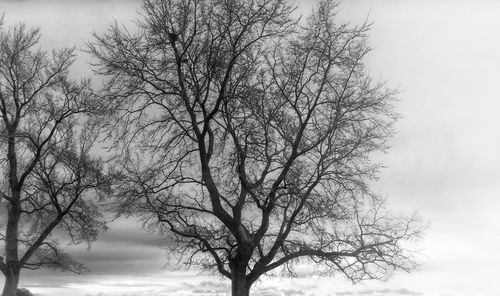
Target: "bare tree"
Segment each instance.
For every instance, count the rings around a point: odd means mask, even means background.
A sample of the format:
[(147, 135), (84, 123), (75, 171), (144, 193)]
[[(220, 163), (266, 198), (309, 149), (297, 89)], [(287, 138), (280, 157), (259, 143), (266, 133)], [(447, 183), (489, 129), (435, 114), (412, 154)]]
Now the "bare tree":
[(370, 162), (371, 153), (384, 151), (396, 117), (392, 105), (395, 92), (370, 79), (362, 60), (369, 51), (366, 41), (369, 25), (336, 24), (336, 3), (323, 0), (305, 24), (293, 19), (294, 9), (287, 0), (146, 0), (136, 33), (116, 24), (89, 45), (89, 50), (96, 59), (96, 71), (107, 76), (106, 97), (117, 111), (109, 126), (121, 148), (118, 152), (120, 174), (123, 182), (119, 196), (123, 212), (141, 214), (148, 225), (173, 236), (176, 249), (188, 263), (215, 270), (232, 280), (232, 295), (248, 295), (251, 285), (263, 274), (278, 268), (293, 273), (293, 264), (301, 260), (313, 260), (321, 273), (343, 273), (352, 281), (387, 278), (394, 269), (412, 270), (416, 266), (414, 254), (403, 244), (419, 237), (422, 229), (417, 217), (397, 217), (385, 210), (383, 201), (369, 190), (368, 184), (374, 180), (380, 165)]
[(0, 270), (6, 278), (2, 296), (15, 296), (21, 268), (36, 269), (42, 267), (49, 267), (76, 272), (82, 271), (83, 266), (74, 260), (59, 247), (57, 238), (65, 231), (73, 243), (89, 242), (95, 239), (99, 230), (105, 226), (95, 204), (95, 192), (105, 192), (109, 189), (108, 178), (103, 174), (100, 162), (89, 154), (97, 136), (97, 130), (89, 115), (97, 110), (98, 102), (90, 90), (89, 81), (76, 82), (69, 79), (68, 69), (74, 60), (73, 49), (54, 50), (51, 54), (38, 48), (40, 35), (38, 29), (31, 29), (22, 24), (9, 29), (0, 27), (0, 166), (2, 177), (0, 183), (0, 207), (1, 211), (0, 242), (2, 249), (0, 259)]

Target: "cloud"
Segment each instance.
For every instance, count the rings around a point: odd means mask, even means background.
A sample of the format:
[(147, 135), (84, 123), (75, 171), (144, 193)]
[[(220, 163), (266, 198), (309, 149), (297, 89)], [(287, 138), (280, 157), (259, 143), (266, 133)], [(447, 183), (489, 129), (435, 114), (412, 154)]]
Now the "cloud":
[(381, 295), (393, 296), (398, 295), (407, 295), (414, 296), (423, 295), (423, 293), (412, 291), (406, 288), (396, 289), (392, 289), (385, 288), (381, 289), (368, 289), (356, 291), (347, 291), (335, 292), (336, 296), (344, 296), (351, 295), (355, 296), (374, 295), (378, 296)]
[(145, 230), (141, 227), (141, 223), (134, 218), (120, 218), (108, 224), (109, 230), (99, 235), (99, 241), (106, 243), (110, 243), (119, 244), (124, 243), (128, 245), (147, 246), (158, 246), (165, 245), (168, 241), (164, 237), (157, 233)]
[(305, 292), (301, 290), (290, 289), (286, 289), (282, 291), (285, 296), (300, 295), (304, 295), (305, 293)]
[(109, 224), (109, 230), (99, 235), (98, 239), (92, 246), (90, 250), (76, 246), (71, 246), (68, 252), (77, 260), (81, 262), (90, 270), (92, 275), (122, 275), (133, 274), (137, 276), (144, 275), (157, 274), (165, 267), (168, 262), (168, 255), (165, 249), (168, 243), (162, 236), (156, 233), (150, 233), (141, 228), (141, 224), (134, 219), (119, 219)]
[(400, 289), (391, 291), (396, 294), (406, 295), (410, 295), (414, 296), (419, 295), (423, 295), (423, 293), (411, 291), (405, 288)]
[(230, 289), (230, 285), (231, 284), (222, 282), (214, 281), (203, 281), (197, 284), (192, 284), (186, 283), (186, 286), (191, 287), (195, 286), (200, 287), (209, 288), (226, 289), (226, 290)]
[[(69, 293), (60, 293), (51, 295), (67, 295), (76, 291), (80, 292), (71, 296), (147, 296), (151, 295), (158, 296), (225, 296), (230, 293), (231, 287), (229, 280), (209, 275), (197, 274), (193, 272), (176, 272), (166, 272), (153, 276), (134, 277), (130, 276), (115, 277), (111, 276), (102, 276), (86, 277), (78, 282), (69, 285), (59, 291), (65, 291)], [(251, 295), (268, 296), (388, 296), (416, 296), (424, 294), (406, 288), (388, 289), (388, 288), (349, 290), (350, 285), (340, 286), (345, 290), (336, 292), (331, 287), (332, 282), (330, 278), (284, 279), (273, 278), (267, 280), (263, 280), (252, 288)], [(43, 289), (35, 292), (43, 292), (48, 295)]]
[(41, 288), (39, 287), (48, 288), (60, 288), (65, 287), (65, 283), (57, 282), (56, 281), (50, 282), (42, 281), (44, 282), (31, 282), (20, 285), (18, 287), (30, 289), (33, 288)]
[(216, 281), (203, 281), (201, 282), (196, 284), (188, 283), (184, 283), (186, 288), (191, 290), (193, 292), (191, 293), (200, 294), (211, 294), (209, 295), (218, 294), (225, 294), (229, 292), (231, 287), (230, 288), (230, 284)]
[(254, 292), (256, 295), (265, 296), (281, 296), (281, 293), (277, 290), (273, 288), (267, 287), (266, 288), (262, 288), (258, 289)]
[[(271, 287), (267, 286), (269, 287), (263, 287), (252, 290), (252, 293), (256, 295), (275, 296), (297, 296), (306, 295), (306, 292), (302, 289), (293, 288), (279, 287)], [(308, 291), (310, 290), (309, 288)]]

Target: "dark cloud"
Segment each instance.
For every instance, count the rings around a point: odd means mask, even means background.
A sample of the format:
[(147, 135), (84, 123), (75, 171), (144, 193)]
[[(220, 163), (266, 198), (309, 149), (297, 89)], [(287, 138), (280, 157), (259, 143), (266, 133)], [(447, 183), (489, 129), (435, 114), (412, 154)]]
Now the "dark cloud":
[(423, 293), (412, 291), (405, 288), (400, 289), (391, 291), (396, 294), (407, 295), (417, 296), (418, 295), (423, 295)]
[(198, 286), (207, 287), (221, 288), (226, 289), (230, 289), (230, 285), (229, 283), (225, 283), (216, 281), (201, 281)]
[(158, 259), (158, 255), (160, 248), (156, 247), (139, 247), (135, 246), (119, 245), (111, 243), (107, 244), (99, 244), (90, 251), (73, 252), (73, 256), (84, 263), (93, 264), (98, 263), (109, 264), (113, 262), (132, 262), (143, 261), (153, 259)]
[(262, 289), (257, 289), (255, 292), (256, 295), (263, 296), (280, 296), (282, 295), (279, 290), (275, 290), (274, 288), (260, 288)]
[(143, 229), (142, 225), (138, 218), (132, 217), (127, 218), (123, 217), (112, 220), (112, 216), (104, 218), (111, 221), (107, 223), (108, 230), (100, 234), (99, 235), (98, 240), (102, 242), (108, 242), (119, 243), (121, 242), (129, 244), (148, 245), (154, 245), (158, 246), (166, 243), (166, 241), (160, 234)]
[(353, 295), (354, 295), (354, 293), (349, 291), (345, 291), (341, 292), (336, 292), (336, 295), (338, 296)]
[(301, 290), (290, 289), (286, 289), (281, 292), (286, 296), (299, 295), (304, 295), (305, 293), (305, 292)]
[(225, 294), (228, 292), (225, 290), (219, 290), (201, 289), (194, 289), (192, 292), (192, 293), (197, 294), (212, 295), (217, 294), (215, 295), (221, 294)]
[(263, 288), (259, 288), (255, 289), (253, 293), (256, 295), (275, 296), (295, 296), (306, 295), (306, 293), (301, 289), (295, 289), (276, 287), (261, 287)]
[(354, 292), (352, 291), (348, 291), (336, 292), (336, 296), (358, 295), (377, 295), (375, 296), (384, 295), (409, 295), (414, 296), (423, 295), (423, 293), (412, 291), (408, 289), (404, 288), (398, 289), (391, 289), (386, 288), (382, 289), (367, 289)]
[(23, 284), (22, 284), (18, 287), (30, 289), (31, 288), (41, 288), (39, 287), (46, 288), (62, 288), (66, 286), (66, 284), (65, 283), (57, 282), (55, 280), (51, 282), (45, 282), (47, 281), (41, 282), (31, 282)]
[[(21, 282), (22, 286), (36, 288), (63, 288), (75, 283), (82, 284), (91, 283), (105, 276), (111, 277), (130, 276), (145, 276), (158, 274), (166, 270), (167, 258), (166, 250), (161, 248), (160, 236), (154, 235), (150, 235), (140, 228), (140, 224), (129, 221), (120, 221), (120, 223), (111, 224), (109, 231), (101, 235), (99, 239), (93, 244), (91, 249), (89, 250), (82, 246), (67, 246), (66, 251), (77, 260), (85, 265), (89, 271), (79, 275), (57, 271), (49, 270), (23, 271)], [(131, 283), (130, 287), (135, 286)]]
[(189, 290), (190, 290), (194, 293), (199, 294), (217, 294), (221, 293), (222, 294), (228, 294), (231, 288), (229, 283), (219, 282), (221, 281), (212, 280), (214, 281), (204, 281), (197, 283), (184, 283), (184, 287)]
[(145, 275), (159, 272), (168, 264), (168, 254), (164, 247), (167, 245), (166, 241), (159, 235), (155, 233), (150, 233), (141, 228), (141, 224), (132, 219), (120, 219), (109, 224), (109, 230), (99, 235), (98, 239), (92, 246), (90, 251), (80, 247), (72, 247), (69, 253), (76, 259), (81, 262), (90, 270), (92, 275), (122, 275), (126, 274)]
[(25, 287), (29, 289), (33, 288), (66, 288), (72, 284), (87, 284), (93, 282), (93, 278), (87, 274), (77, 275), (71, 273), (45, 269), (35, 270), (36, 271), (28, 270), (22, 270), (21, 277), (19, 287)]

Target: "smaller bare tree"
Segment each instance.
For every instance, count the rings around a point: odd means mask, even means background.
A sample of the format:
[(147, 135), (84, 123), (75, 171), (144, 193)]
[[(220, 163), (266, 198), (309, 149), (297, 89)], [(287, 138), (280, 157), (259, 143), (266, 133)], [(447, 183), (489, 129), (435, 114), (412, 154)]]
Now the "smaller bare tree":
[(0, 191), (1, 209), (0, 241), (2, 248), (0, 260), (0, 270), (6, 278), (2, 296), (16, 296), (21, 268), (34, 269), (49, 267), (81, 273), (83, 266), (74, 260), (59, 247), (58, 240), (63, 232), (68, 233), (72, 243), (91, 242), (105, 225), (96, 205), (96, 193), (101, 194), (107, 192), (109, 187), (108, 179), (103, 173), (101, 162), (90, 154), (98, 135), (97, 125), (93, 116), (99, 109), (99, 104), (92, 94), (89, 80), (77, 82), (70, 79), (68, 70), (74, 59), (73, 49), (54, 50), (50, 53), (38, 48), (40, 34), (38, 29), (29, 28), (22, 24), (9, 29), (0, 27), (0, 168), (1, 174)]

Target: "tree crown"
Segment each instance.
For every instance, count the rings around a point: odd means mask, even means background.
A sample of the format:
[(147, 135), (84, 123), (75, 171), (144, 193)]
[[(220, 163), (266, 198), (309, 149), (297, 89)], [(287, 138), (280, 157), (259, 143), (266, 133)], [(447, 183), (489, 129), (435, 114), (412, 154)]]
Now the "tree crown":
[(336, 3), (323, 0), (304, 25), (292, 18), (293, 7), (285, 0), (219, 1), (146, 0), (138, 33), (130, 33), (115, 23), (106, 34), (98, 35), (88, 49), (97, 59), (97, 72), (107, 75), (106, 96), (116, 107), (115, 118), (108, 123), (120, 147), (118, 171), (123, 183), (119, 192), (121, 211), (140, 214), (153, 225), (171, 234), (188, 263), (216, 269), (222, 274), (230, 278), (240, 267), (251, 284), (264, 273), (282, 266), (286, 272), (295, 261), (307, 258), (321, 264), (326, 273), (340, 272), (354, 281), (370, 278), (385, 279), (395, 267), (410, 271), (417, 265), (403, 242), (420, 237), (419, 219), (415, 217), (395, 217), (385, 210), (383, 200), (371, 192), (368, 183), (375, 179), (379, 166), (368, 159), (373, 152), (384, 151), (397, 115), (393, 111), (394, 91), (371, 79), (362, 60), (369, 51), (366, 41), (369, 25), (336, 24)]

